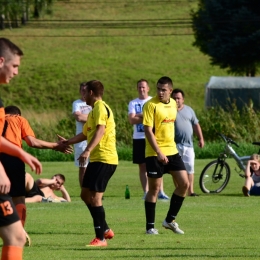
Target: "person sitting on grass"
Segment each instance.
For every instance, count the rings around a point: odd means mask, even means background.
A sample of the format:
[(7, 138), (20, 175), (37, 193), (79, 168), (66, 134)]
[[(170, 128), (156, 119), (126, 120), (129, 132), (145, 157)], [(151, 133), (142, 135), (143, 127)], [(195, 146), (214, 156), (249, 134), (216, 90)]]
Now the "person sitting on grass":
[[(26, 203), (41, 202), (71, 202), (71, 198), (64, 185), (65, 180), (65, 176), (62, 174), (56, 174), (50, 179), (42, 179), (42, 178), (35, 181), (34, 180), (30, 173), (26, 173), (26, 196), (25, 201)], [(58, 197), (54, 192), (55, 191), (60, 191), (62, 195), (62, 197)]]
[(251, 159), (247, 162), (247, 166), (245, 172), (245, 183), (243, 187), (242, 188), (243, 195), (248, 197), (251, 195), (260, 196), (260, 155), (256, 154), (254, 154), (249, 158)]

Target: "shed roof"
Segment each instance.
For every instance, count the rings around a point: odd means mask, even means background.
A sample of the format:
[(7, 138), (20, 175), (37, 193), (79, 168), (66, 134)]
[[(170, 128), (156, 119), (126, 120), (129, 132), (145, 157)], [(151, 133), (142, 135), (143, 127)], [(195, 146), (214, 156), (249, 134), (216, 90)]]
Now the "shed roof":
[(226, 77), (212, 76), (206, 86), (206, 88), (215, 89), (222, 89), (224, 88), (233, 89), (250, 88), (248, 89), (260, 88), (260, 77)]

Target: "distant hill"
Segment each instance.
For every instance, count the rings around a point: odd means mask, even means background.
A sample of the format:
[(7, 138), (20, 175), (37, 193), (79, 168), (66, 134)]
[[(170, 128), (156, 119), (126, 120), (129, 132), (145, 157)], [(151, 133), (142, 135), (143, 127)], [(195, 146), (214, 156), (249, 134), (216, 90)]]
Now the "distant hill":
[(154, 1), (150, 0), (128, 1), (103, 1), (74, 1), (56, 2), (53, 8), (53, 17), (45, 16), (38, 21), (30, 21), (27, 26), (19, 29), (1, 31), (2, 36), (10, 38), (22, 48), (25, 54), (23, 58), (18, 77), (12, 80), (11, 84), (1, 87), (0, 94), (6, 105), (15, 104), (23, 108), (39, 111), (48, 110), (55, 110), (70, 111), (72, 101), (78, 97), (78, 86), (80, 82), (95, 79), (101, 80), (105, 86), (105, 94), (104, 99), (112, 106), (126, 104), (136, 96), (136, 81), (143, 77), (150, 82), (152, 96), (155, 92), (155, 84), (159, 77), (166, 75), (172, 78), (176, 87), (184, 89), (186, 96), (186, 103), (197, 109), (202, 109), (204, 105), (204, 85), (212, 75), (221, 76), (228, 75), (225, 71), (209, 65), (209, 59), (192, 46), (193, 38), (189, 17), (190, 9), (196, 7), (196, 1)]

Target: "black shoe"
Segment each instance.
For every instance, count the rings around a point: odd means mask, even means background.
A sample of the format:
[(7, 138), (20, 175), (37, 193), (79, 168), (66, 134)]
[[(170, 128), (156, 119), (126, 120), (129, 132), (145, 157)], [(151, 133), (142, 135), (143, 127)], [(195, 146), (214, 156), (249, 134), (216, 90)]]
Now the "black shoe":
[(190, 193), (192, 194), (188, 195), (194, 197), (199, 196), (199, 195), (195, 193)]

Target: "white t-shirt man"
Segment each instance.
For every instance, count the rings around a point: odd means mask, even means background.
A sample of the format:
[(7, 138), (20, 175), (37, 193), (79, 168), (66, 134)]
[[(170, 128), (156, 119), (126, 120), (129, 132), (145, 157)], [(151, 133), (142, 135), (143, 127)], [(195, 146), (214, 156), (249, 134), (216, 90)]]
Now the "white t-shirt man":
[[(147, 96), (149, 97), (145, 99), (141, 99), (137, 98), (129, 102), (128, 109), (128, 114), (138, 114), (142, 113), (143, 106), (146, 102), (152, 98), (151, 96)], [(136, 124), (132, 127), (134, 127), (133, 135), (133, 139), (145, 139), (144, 127), (142, 123), (138, 124)]]
[[(76, 113), (74, 112), (79, 112), (82, 114), (89, 114), (89, 113), (92, 109), (93, 108), (85, 103), (87, 102), (80, 100), (82, 99), (77, 99), (79, 100), (75, 100), (72, 105), (72, 114)], [(77, 160), (81, 154), (86, 148), (87, 144), (87, 141), (83, 141), (74, 145), (74, 161), (76, 166), (79, 167), (79, 161)], [(84, 126), (84, 122), (82, 122), (76, 121), (76, 135), (82, 132), (83, 126)], [(87, 165), (87, 161), (86, 164), (83, 166), (81, 167), (86, 167)]]

